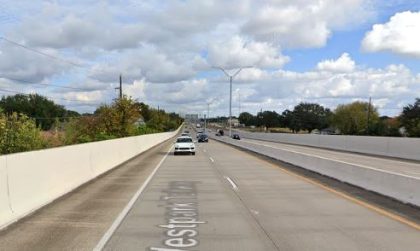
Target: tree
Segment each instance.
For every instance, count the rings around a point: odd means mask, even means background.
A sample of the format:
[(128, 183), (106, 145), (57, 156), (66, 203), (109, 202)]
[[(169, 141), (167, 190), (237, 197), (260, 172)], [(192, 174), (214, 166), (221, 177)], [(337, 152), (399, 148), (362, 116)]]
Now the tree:
[(416, 99), (415, 103), (404, 107), (403, 110), (402, 114), (400, 115), (400, 119), (401, 123), (405, 128), (407, 130), (408, 136), (413, 137), (420, 137), (420, 98), (416, 98)]
[(10, 115), (0, 114), (0, 154), (6, 154), (27, 151), (39, 149), (43, 148), (46, 144), (43, 140), (40, 133), (40, 129), (36, 125), (35, 121), (27, 116), (23, 114), (18, 115), (16, 112)]
[(265, 126), (266, 128), (270, 128), (279, 126), (280, 124), (280, 115), (274, 111), (265, 111), (261, 113), (258, 114), (261, 116), (261, 125)]
[(331, 111), (327, 108), (327, 109), (320, 105), (315, 103), (301, 103), (294, 107), (293, 114), (294, 115), (290, 117), (292, 128), (290, 129), (299, 131), (300, 130), (308, 130), (310, 134), (314, 128), (320, 130), (328, 127), (328, 120), (331, 115)]
[(378, 122), (370, 127), (370, 133), (371, 135), (380, 136), (392, 136), (396, 137), (401, 136), (399, 129), (401, 126), (401, 124), (398, 118), (392, 118), (385, 116), (381, 116), (383, 117), (380, 117)]
[(294, 132), (298, 129), (294, 123), (294, 117), (293, 112), (287, 109), (281, 114), (281, 119), (280, 119), (282, 127), (286, 127), (288, 128)]
[[(169, 114), (164, 111), (151, 108), (146, 104), (137, 102), (130, 97), (125, 96), (121, 99), (117, 99), (110, 105), (102, 105), (95, 111), (93, 115), (87, 115), (71, 120), (66, 127), (66, 144), (80, 143), (117, 138), (138, 135), (148, 133), (155, 133), (177, 129), (183, 121), (178, 114), (173, 113)], [(145, 121), (147, 119), (146, 125), (137, 123), (142, 116)]]
[(253, 115), (247, 112), (243, 112), (239, 115), (239, 119), (238, 117), (240, 123), (245, 125), (246, 126), (256, 125), (256, 117)]
[[(369, 109), (369, 103), (356, 101), (350, 104), (344, 105), (339, 105), (336, 109), (332, 118), (332, 124), (339, 129), (342, 134), (357, 135), (369, 134), (369, 128), (374, 126), (378, 123), (379, 119), (379, 115), (376, 108), (371, 105)], [(369, 126), (368, 123), (368, 115), (369, 117)]]
[[(35, 118), (36, 125), (41, 127), (44, 130), (49, 130), (55, 122), (55, 118), (60, 118), (74, 116), (79, 116), (78, 112), (70, 111), (66, 110), (63, 106), (55, 104), (54, 102), (44, 97), (37, 94), (32, 94), (28, 95), (16, 94), (18, 95), (3, 97), (0, 101), (0, 106), (6, 114), (11, 114), (15, 112), (19, 114), (24, 114), (32, 118)], [(62, 119), (63, 121), (67, 119)]]
[(93, 141), (116, 138), (136, 135), (137, 129), (135, 123), (140, 117), (140, 106), (132, 99), (125, 96), (121, 99), (117, 99), (110, 105), (103, 105), (98, 108), (97, 109), (92, 116), (85, 116), (71, 120), (68, 124), (66, 130), (66, 143), (69, 144), (89, 142)]

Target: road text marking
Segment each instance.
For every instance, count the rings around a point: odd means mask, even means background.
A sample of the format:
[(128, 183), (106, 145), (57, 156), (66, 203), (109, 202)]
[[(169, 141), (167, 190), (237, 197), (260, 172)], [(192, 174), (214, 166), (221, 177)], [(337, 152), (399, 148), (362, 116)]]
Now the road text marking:
[(154, 250), (158, 251), (167, 250), (185, 250), (185, 248), (190, 248), (198, 246), (199, 243), (198, 238), (198, 230), (200, 224), (206, 224), (207, 222), (199, 219), (199, 214), (198, 210), (199, 208), (197, 194), (197, 185), (201, 182), (193, 181), (171, 181), (168, 188), (163, 190), (164, 195), (159, 199), (165, 203), (165, 223), (157, 226), (164, 229), (165, 229), (165, 239), (163, 242), (164, 248), (153, 246), (146, 250)]

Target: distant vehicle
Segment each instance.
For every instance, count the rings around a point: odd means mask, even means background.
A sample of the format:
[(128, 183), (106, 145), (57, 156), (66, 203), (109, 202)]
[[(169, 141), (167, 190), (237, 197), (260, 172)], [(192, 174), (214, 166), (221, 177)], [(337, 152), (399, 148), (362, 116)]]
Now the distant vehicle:
[(198, 138), (198, 142), (208, 142), (209, 140), (208, 141), (208, 136), (205, 134), (200, 134), (200, 136)]
[(197, 123), (196, 126), (196, 128), (201, 128), (201, 124)]
[(240, 140), (240, 138), (239, 134), (233, 134), (232, 137), (232, 139)]
[(191, 135), (188, 133), (182, 133), (181, 136), (184, 136), (189, 137)]
[(182, 137), (178, 137), (175, 143), (175, 147), (174, 154), (175, 155), (182, 153), (186, 153), (190, 154), (195, 155), (195, 145), (191, 137), (187, 136), (180, 136)]
[(197, 140), (198, 139), (202, 133), (200, 132), (199, 131), (196, 135)]
[(190, 131), (188, 130), (184, 130), (184, 133), (190, 133)]
[(224, 136), (224, 131), (221, 129), (220, 128), (217, 132), (217, 134), (220, 134), (217, 136)]

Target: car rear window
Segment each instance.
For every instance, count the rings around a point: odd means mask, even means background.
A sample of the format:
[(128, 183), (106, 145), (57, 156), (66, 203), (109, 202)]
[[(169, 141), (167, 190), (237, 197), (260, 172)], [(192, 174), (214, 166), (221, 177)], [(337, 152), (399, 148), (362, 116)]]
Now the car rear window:
[(185, 143), (192, 142), (192, 139), (190, 138), (178, 138), (177, 141), (177, 143)]

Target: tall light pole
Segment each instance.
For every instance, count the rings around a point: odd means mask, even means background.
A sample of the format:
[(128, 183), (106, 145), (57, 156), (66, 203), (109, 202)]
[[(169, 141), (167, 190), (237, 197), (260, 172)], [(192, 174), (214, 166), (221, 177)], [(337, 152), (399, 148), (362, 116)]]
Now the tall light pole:
[(213, 67), (213, 68), (221, 70), (229, 79), (230, 85), (230, 90), (229, 109), (229, 136), (232, 137), (232, 86), (233, 78), (237, 76), (241, 71), (243, 69), (248, 68), (252, 68), (252, 66), (245, 66), (247, 67), (242, 67), (237, 70), (233, 75), (230, 75), (224, 68), (220, 67)]
[(207, 119), (205, 115), (205, 125), (204, 132), (207, 133), (207, 121), (209, 118), (209, 110), (210, 104), (213, 102), (208, 102), (207, 105)]

